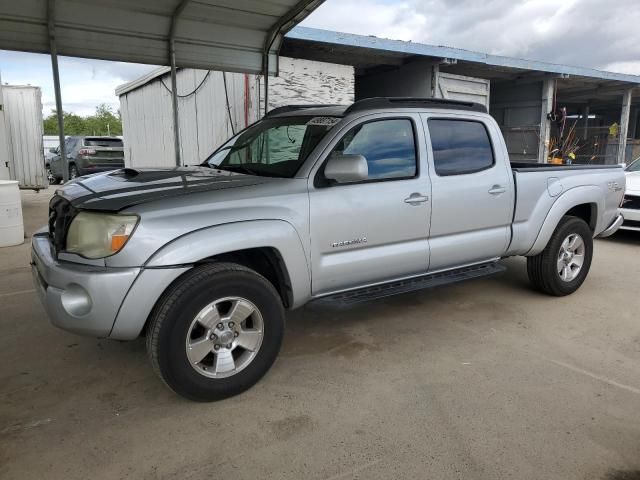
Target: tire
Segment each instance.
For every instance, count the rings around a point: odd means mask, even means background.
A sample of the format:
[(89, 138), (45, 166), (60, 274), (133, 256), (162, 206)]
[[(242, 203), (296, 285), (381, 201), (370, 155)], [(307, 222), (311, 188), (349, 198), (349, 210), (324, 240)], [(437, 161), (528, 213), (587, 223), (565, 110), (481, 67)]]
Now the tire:
[(45, 171), (49, 185), (55, 185), (60, 184), (61, 180), (60, 178), (55, 177), (50, 168), (51, 167), (47, 165)]
[[(234, 396), (248, 389), (260, 380), (274, 363), (280, 349), (284, 333), (285, 319), (284, 308), (280, 297), (271, 283), (256, 272), (241, 265), (230, 263), (213, 263), (196, 267), (179, 278), (160, 298), (151, 315), (146, 337), (147, 352), (154, 369), (168, 387), (181, 396), (194, 401), (212, 401)], [(230, 324), (233, 312), (240, 313), (234, 317), (238, 320), (251, 309), (255, 309), (243, 320)], [(229, 354), (233, 359), (234, 370), (230, 371)], [(253, 350), (244, 348), (241, 344), (250, 343)], [(210, 350), (200, 361), (196, 359)], [(224, 323), (224, 329), (217, 328)]]
[(69, 180), (72, 180), (80, 176), (80, 175), (77, 168), (75, 164), (71, 164), (70, 166), (69, 164)]
[[(561, 220), (545, 248), (539, 255), (527, 257), (527, 271), (530, 282), (537, 290), (552, 296), (565, 296), (573, 293), (582, 285), (589, 271), (593, 253), (593, 246), (592, 231), (584, 220), (571, 216), (565, 216)], [(564, 249), (571, 246), (572, 240), (578, 237), (572, 248)], [(581, 259), (582, 263), (578, 268), (576, 262)], [(578, 247), (580, 239), (583, 244), (582, 248)]]

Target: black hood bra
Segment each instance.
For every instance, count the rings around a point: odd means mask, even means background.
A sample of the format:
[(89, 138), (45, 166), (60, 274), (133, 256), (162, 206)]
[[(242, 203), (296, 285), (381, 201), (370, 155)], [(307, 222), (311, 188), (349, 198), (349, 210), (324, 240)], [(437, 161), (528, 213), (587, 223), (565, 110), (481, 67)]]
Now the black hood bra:
[(78, 179), (58, 189), (56, 194), (68, 200), (74, 208), (109, 211), (118, 211), (128, 207), (161, 199), (195, 193), (255, 185), (267, 182), (269, 178), (253, 176), (203, 167), (182, 167), (169, 169), (137, 169), (125, 168), (104, 174), (100, 174)]

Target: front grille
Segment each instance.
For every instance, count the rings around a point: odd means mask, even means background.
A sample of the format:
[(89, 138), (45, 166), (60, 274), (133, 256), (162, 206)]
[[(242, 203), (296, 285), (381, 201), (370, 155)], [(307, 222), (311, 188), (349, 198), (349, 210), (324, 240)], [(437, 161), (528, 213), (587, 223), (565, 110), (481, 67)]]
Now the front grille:
[(635, 228), (640, 228), (640, 221), (631, 220), (627, 220), (625, 219), (622, 226)]
[(622, 204), (622, 208), (629, 209), (636, 209), (640, 210), (640, 196), (626, 195), (625, 194), (624, 199)]
[(49, 238), (53, 245), (57, 254), (65, 248), (66, 234), (69, 226), (75, 215), (75, 210), (69, 201), (57, 195), (51, 198), (49, 205)]

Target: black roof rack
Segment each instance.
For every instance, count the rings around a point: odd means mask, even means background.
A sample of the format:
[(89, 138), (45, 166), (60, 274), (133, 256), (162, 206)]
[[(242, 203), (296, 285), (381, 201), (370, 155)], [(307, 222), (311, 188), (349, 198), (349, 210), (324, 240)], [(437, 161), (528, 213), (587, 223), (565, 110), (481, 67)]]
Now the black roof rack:
[(295, 111), (305, 109), (334, 107), (343, 106), (338, 104), (308, 104), (304, 105), (288, 105), (275, 108), (269, 111), (264, 117), (269, 117), (273, 115)]
[(443, 109), (450, 109), (472, 111), (487, 113), (487, 108), (483, 105), (478, 103), (453, 100), (430, 98), (394, 97), (374, 97), (364, 99), (357, 101), (347, 108), (343, 115), (346, 115), (355, 112), (376, 109), (399, 108), (420, 108)]

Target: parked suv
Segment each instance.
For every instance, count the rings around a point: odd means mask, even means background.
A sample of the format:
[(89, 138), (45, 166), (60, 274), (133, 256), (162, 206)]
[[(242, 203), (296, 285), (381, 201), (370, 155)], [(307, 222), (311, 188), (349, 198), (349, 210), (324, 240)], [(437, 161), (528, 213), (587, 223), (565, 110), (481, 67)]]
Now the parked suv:
[(501, 258), (524, 255), (532, 287), (552, 297), (574, 293), (587, 278), (594, 247), (593, 238), (612, 235), (623, 221), (618, 209), (624, 193), (624, 172), (619, 166), (550, 165), (510, 163), (500, 127), (479, 104), (428, 99), (378, 99), (361, 100), (350, 106), (278, 108), (219, 147), (201, 166), (164, 169), (125, 169), (75, 180), (59, 189), (50, 202), (49, 225), (32, 236), (33, 282), (54, 325), (80, 334), (129, 341), (145, 334), (150, 363), (169, 387), (187, 398), (204, 401), (235, 395), (257, 382), (275, 361), (284, 333), (285, 311), (313, 302), (347, 305), (502, 272)]
[[(124, 152), (122, 139), (117, 137), (89, 136), (71, 136), (66, 138), (65, 147), (68, 161), (69, 179), (73, 179), (80, 176), (117, 169), (124, 167)], [(59, 147), (49, 150), (53, 155), (48, 161), (47, 175), (51, 184), (59, 184), (63, 178), (63, 167)]]

